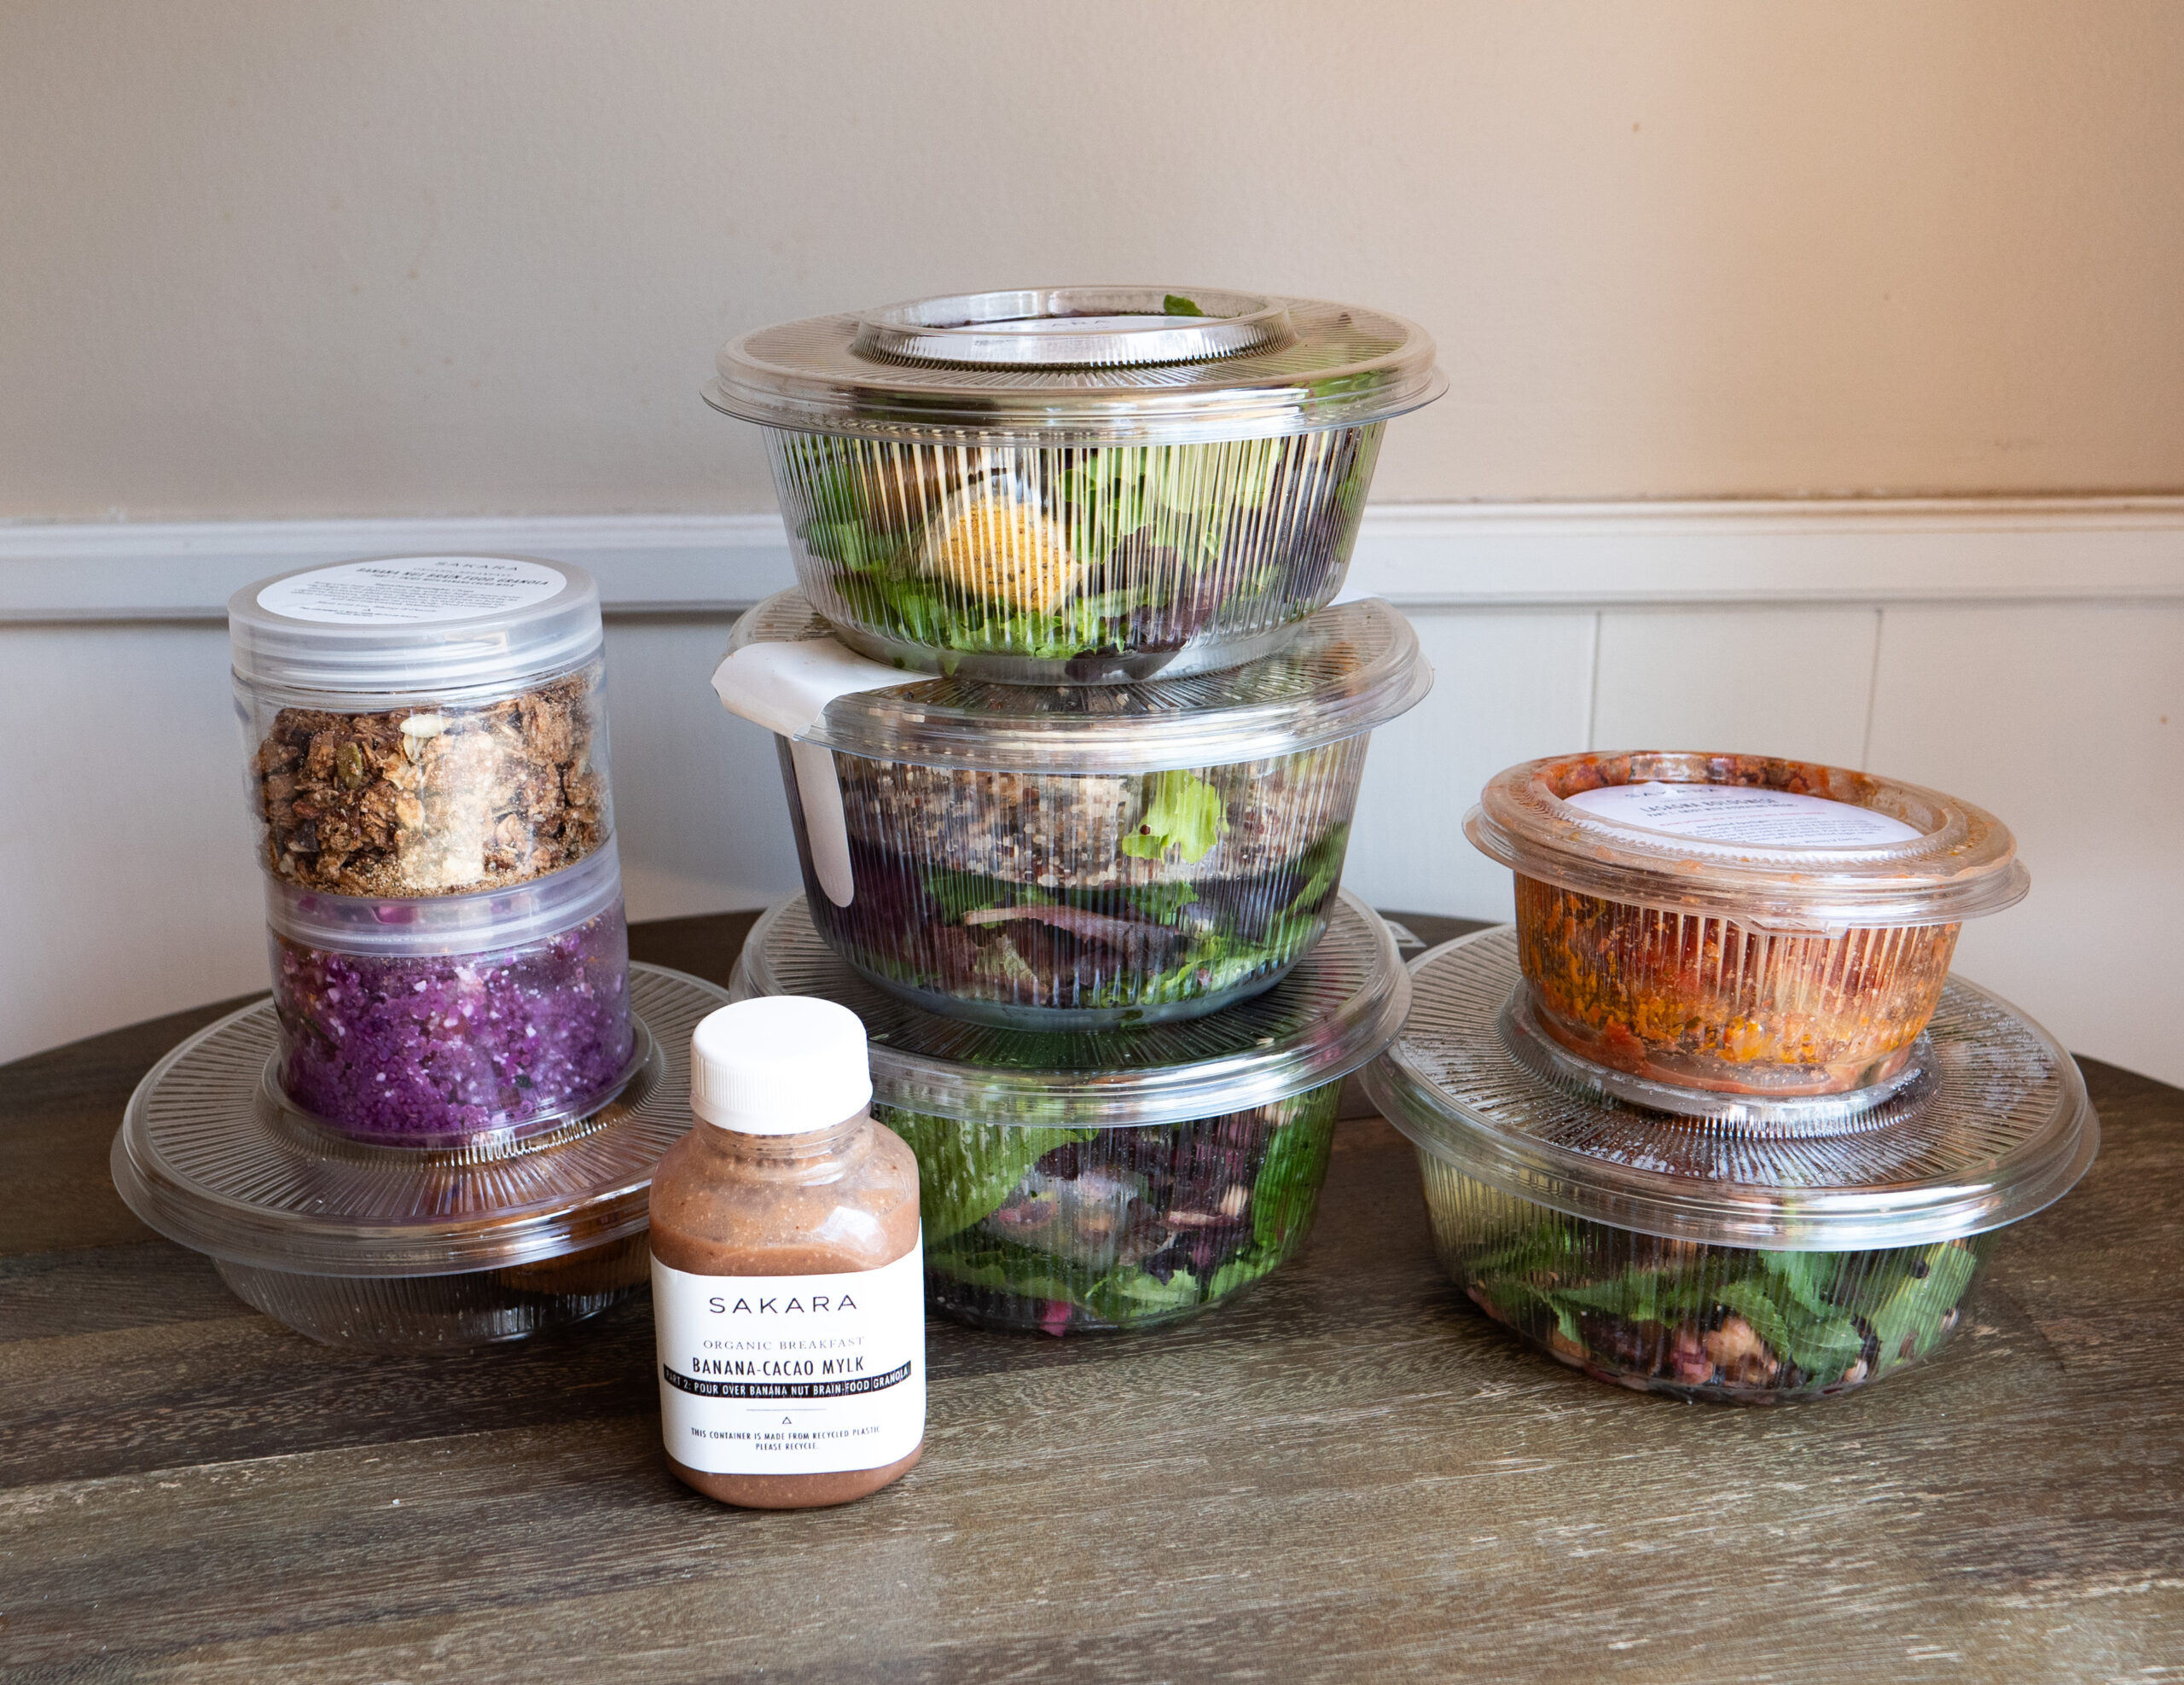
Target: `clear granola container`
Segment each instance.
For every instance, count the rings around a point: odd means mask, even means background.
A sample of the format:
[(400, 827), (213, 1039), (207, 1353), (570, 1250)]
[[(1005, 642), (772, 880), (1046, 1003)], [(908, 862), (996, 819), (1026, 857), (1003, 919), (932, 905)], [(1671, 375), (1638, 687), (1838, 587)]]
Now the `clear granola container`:
[(2073, 1187), (2096, 1154), (2099, 1124), (2071, 1056), (2031, 1020), (1973, 985), (1952, 978), (1918, 1048), (1919, 1079), (1877, 1097), (1754, 1098), (1719, 1095), (1708, 1107), (1671, 1113), (1600, 1091), (1577, 1070), (1532, 1058), (1510, 1023), (1509, 1003), (1522, 985), (1519, 933), (1505, 926), (1441, 946), (1412, 962), (1414, 1007), (1400, 1040), (1365, 1072), (1364, 1085), (1385, 1117), (1416, 1144), (1436, 1247), (1454, 1282), (1487, 1315), (1562, 1363), (1619, 1386), (1693, 1399), (1765, 1404), (1829, 1397), (1882, 1380), (1937, 1351), (1961, 1322), (1963, 1304), (2005, 1226), (2040, 1211)]
[(1337, 893), (1370, 730), (1418, 701), (1432, 677), (1407, 621), (1378, 601), (1321, 609), (1281, 653), (1224, 673), (1101, 689), (915, 679), (843, 649), (799, 592), (785, 592), (746, 615), (714, 682), (727, 706), (776, 732), (808, 897), (822, 938), (881, 988), (933, 1011), (1025, 1030), (1093, 1030), (1203, 1015), (1271, 985), (1318, 940)]
[(513, 557), (431, 556), (362, 561), (300, 570), (246, 586), (229, 603), (236, 703), (244, 736), (247, 798), (264, 870), (282, 882), (344, 895), (406, 898), (459, 894), (524, 883), (584, 860), (612, 834), (600, 598), (590, 576), (569, 564)]
[(875, 989), (824, 944), (803, 897), (775, 907), (753, 928), (730, 985), (737, 996), (799, 992), (837, 1001), (859, 1014), (869, 1032), (875, 1115), (910, 1144), (919, 1158), (928, 1305), (977, 1327), (1052, 1334), (1158, 1327), (1189, 1316), (1266, 1277), (1303, 1244), (1326, 1173), (1343, 1078), (1389, 1043), (1409, 1006), (1409, 985), (1385, 922), (1353, 897), (1340, 897), (1326, 938), (1275, 989), (1214, 1018), (1126, 1032), (1022, 1033), (928, 1015)]
[(271, 973), (282, 1041), (273, 1074), (286, 1102), (346, 1138), (421, 1148), (464, 1147), (546, 1134), (605, 1102), (630, 1076), (639, 1051), (630, 1010), (627, 934), (616, 850), (611, 842), (572, 869), (509, 887), (471, 895), (406, 899), (333, 896), (269, 878), (266, 892)]
[(648, 1281), (648, 1194), (656, 1160), (688, 1127), (688, 1047), (697, 1021), (726, 1001), (718, 987), (678, 973), (638, 964), (630, 976), (642, 1055), (630, 1080), (613, 1101), (545, 1136), (439, 1151), (369, 1145), (346, 1137), (282, 1102), (271, 1072), (280, 1053), (280, 1026), (271, 1002), (256, 1002), (191, 1037), (153, 1067), (131, 1098), (109, 1157), (115, 1186), (130, 1209), (161, 1235), (210, 1258), (237, 1296), (301, 1333), (330, 1345), (382, 1352), (421, 1352), (511, 1341), (585, 1319), (639, 1292)]
[(1527, 763), (1497, 775), (1465, 822), (1472, 843), (1515, 871), (1517, 920), (1531, 1025), (1562, 1047), (1639, 1082), (1731, 1094), (1790, 1095), (1850, 1092), (1897, 1081), (1940, 997), (1962, 920), (2000, 910), (2021, 899), (2030, 883), (2009, 831), (1984, 811), (1926, 788), (1838, 767), (1749, 755), (1653, 751), (1564, 755)]
[(1429, 402), (1445, 388), (1429, 337), (1405, 319), (1353, 305), (1205, 289), (1112, 286), (1019, 289), (935, 298), (780, 325), (743, 336), (723, 350), (706, 398), (718, 410), (762, 425), (802, 590), (851, 648), (915, 669), (1013, 682), (1101, 683), (1227, 667), (1268, 653), (1341, 587), (1386, 421)]

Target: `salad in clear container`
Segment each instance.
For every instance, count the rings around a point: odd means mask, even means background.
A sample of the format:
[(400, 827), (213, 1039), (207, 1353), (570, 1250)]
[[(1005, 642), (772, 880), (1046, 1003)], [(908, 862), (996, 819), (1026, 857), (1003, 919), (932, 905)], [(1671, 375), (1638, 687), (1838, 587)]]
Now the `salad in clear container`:
[(1203, 1014), (1270, 985), (1318, 939), (1337, 893), (1370, 730), (1419, 700), (1432, 678), (1408, 623), (1377, 601), (1321, 610), (1282, 652), (1227, 672), (1103, 689), (918, 679), (844, 651), (798, 592), (772, 598), (741, 620), (714, 683), (729, 708), (775, 731), (815, 926), (834, 950), (881, 986), (938, 1012), (1030, 1029), (1096, 1029)]
[(1893, 1374), (1938, 1351), (1963, 1321), (1965, 1303), (2003, 1229), (2061, 1198), (2093, 1161), (2099, 1126), (2074, 1061), (2038, 1025), (1974, 985), (1952, 979), (1927, 1029), (1928, 1081), (1870, 1101), (1722, 1097), (1709, 1112), (1664, 1113), (1602, 1094), (1575, 1074), (1525, 1058), (1512, 1043), (1507, 1002), (1521, 984), (1520, 936), (1506, 926), (1443, 945), (1412, 962), (1414, 1007), (1402, 1037), (1365, 1072), (1365, 1086), (1385, 1116), (1416, 1144), (1436, 1247), (1455, 1284), (1485, 1314), (1558, 1360), (1604, 1381), (1693, 1399), (1765, 1404), (1833, 1396)]
[(1839, 767), (1751, 755), (1653, 751), (1556, 756), (1511, 768), (1491, 780), (1465, 822), (1472, 843), (1515, 871), (1517, 922), (1531, 1019), (1545, 1036), (1601, 1066), (1649, 1083), (1733, 1094), (1817, 1095), (1858, 1090), (1899, 1079), (1942, 991), (1962, 920), (2010, 907), (2029, 884), (2009, 831), (1984, 811), (1929, 789)]
[(1385, 923), (1351, 897), (1342, 897), (1323, 942), (1275, 988), (1214, 1019), (1127, 1032), (1019, 1032), (931, 1016), (879, 991), (830, 950), (802, 897), (769, 911), (749, 937), (730, 988), (736, 996), (804, 992), (840, 1002), (859, 1014), (869, 1032), (876, 1116), (909, 1143), (919, 1158), (928, 1304), (973, 1326), (1053, 1333), (1157, 1327), (1194, 1314), (1264, 1277), (1294, 1253), (1307, 1235), (1327, 1168), (1342, 1078), (1389, 1043), (1409, 1008), (1409, 984)]
[(1427, 403), (1444, 388), (1428, 337), (1403, 318), (1353, 305), (1205, 289), (1081, 286), (954, 295), (783, 324), (744, 336), (723, 349), (706, 399), (723, 413), (762, 424), (802, 590), (847, 644), (873, 657), (926, 671), (1023, 683), (1104, 683), (1229, 666), (1268, 652), (1341, 586), (1386, 420)]

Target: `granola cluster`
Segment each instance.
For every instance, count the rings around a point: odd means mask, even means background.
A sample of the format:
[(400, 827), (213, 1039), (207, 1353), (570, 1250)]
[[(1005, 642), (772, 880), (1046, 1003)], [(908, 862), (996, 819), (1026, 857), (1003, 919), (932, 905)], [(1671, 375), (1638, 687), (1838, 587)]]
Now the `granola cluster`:
[(339, 894), (412, 897), (497, 888), (545, 874), (589, 856), (606, 839), (610, 826), (604, 777), (591, 764), (599, 671), (595, 666), (527, 693), (468, 711), (417, 708), (358, 715), (290, 707), (279, 712), (253, 758), (258, 811), (266, 825), (266, 863), (282, 880)]

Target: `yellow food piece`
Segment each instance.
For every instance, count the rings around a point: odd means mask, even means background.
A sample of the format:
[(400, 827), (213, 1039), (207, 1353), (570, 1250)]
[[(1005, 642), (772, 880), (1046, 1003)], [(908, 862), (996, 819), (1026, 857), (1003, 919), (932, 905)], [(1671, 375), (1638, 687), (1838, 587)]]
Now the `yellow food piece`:
[(1049, 613), (1062, 606), (1077, 590), (1084, 566), (1072, 552), (1063, 529), (1028, 503), (987, 493), (971, 501), (956, 511), (928, 552), (930, 569), (966, 592), (1035, 613)]

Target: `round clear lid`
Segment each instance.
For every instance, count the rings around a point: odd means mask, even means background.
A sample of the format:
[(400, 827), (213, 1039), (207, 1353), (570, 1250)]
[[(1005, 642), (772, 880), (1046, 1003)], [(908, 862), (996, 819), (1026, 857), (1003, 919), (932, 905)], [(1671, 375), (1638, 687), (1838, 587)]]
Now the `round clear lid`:
[(369, 706), (543, 682), (596, 655), (603, 638), (598, 588), (589, 572), (571, 564), (526, 557), (421, 555), (362, 560), (298, 570), (256, 582), (235, 592), (228, 605), (234, 671), (245, 683), (326, 694), (329, 706), (341, 698)]
[(619, 905), (622, 896), (617, 845), (613, 839), (572, 866), (522, 882), (476, 893), (415, 898), (351, 897), (332, 894), (266, 875), (264, 890), (268, 925), (277, 934), (308, 947), (342, 953), (401, 956), (480, 954), (545, 939), (574, 928)]
[(1581, 893), (1667, 911), (1728, 916), (1759, 927), (1798, 931), (1949, 923), (2005, 909), (2024, 898), (2030, 883), (2009, 830), (1984, 810), (1918, 785), (1820, 764), (1748, 755), (1657, 750), (1554, 756), (1509, 768), (1491, 779), (1465, 822), (1466, 834), (1482, 851), (1524, 875)]
[(726, 706), (783, 735), (866, 758), (1003, 771), (1125, 774), (1240, 763), (1305, 750), (1364, 733), (1409, 710), (1430, 690), (1433, 674), (1407, 620), (1383, 601), (1367, 600), (1322, 608), (1300, 622), (1292, 642), (1275, 654), (1221, 671), (1102, 686), (1033, 684), (911, 676), (843, 648), (801, 592), (792, 589), (767, 599), (739, 619), (714, 683)]
[(1364, 1083), (1385, 1116), (1423, 1149), (1486, 1186), (1572, 1217), (1667, 1238), (1765, 1250), (1849, 1251), (1923, 1244), (1987, 1231), (2030, 1216), (2068, 1192), (2093, 1161), (2099, 1123), (2073, 1060), (2039, 1025), (1979, 987), (1952, 977), (1930, 1027), (1931, 1078), (1830, 1130), (1784, 1129), (1774, 1116), (1747, 1124), (1732, 1098), (1712, 1117), (1660, 1113), (1556, 1079), (1549, 1070), (1515, 1057), (1504, 1038), (1503, 1014), (1521, 979), (1514, 931), (1503, 926), (1438, 947), (1413, 962), (1414, 1007), (1401, 1038), (1366, 1071)]
[(229, 1261), (305, 1274), (369, 1276), (440, 1275), (544, 1261), (630, 1235), (647, 1227), (648, 1185), (659, 1155), (689, 1128), (689, 1043), (697, 1022), (728, 999), (717, 985), (658, 967), (630, 967), (631, 1004), (649, 1049), (622, 1095), (599, 1111), (550, 1135), (507, 1146), (444, 1151), (352, 1144), (281, 1105), (267, 1077), (280, 1034), (272, 1003), (261, 1001), (216, 1022), (174, 1049), (144, 1078), (130, 1101), (110, 1154), (113, 1181), (125, 1204), (147, 1223), (178, 1244)]
[(776, 428), (882, 439), (1044, 445), (1194, 443), (1272, 436), (1380, 421), (1424, 405), (1446, 390), (1430, 337), (1414, 323), (1389, 313), (1339, 303), (1201, 288), (1146, 286), (1089, 286), (1012, 289), (932, 298), (776, 325), (741, 336), (721, 350), (706, 400), (725, 414)]
[(1410, 985), (1385, 921), (1347, 891), (1339, 896), (1325, 935), (1271, 991), (1207, 1017), (1106, 1031), (1027, 1032), (946, 1019), (905, 1004), (868, 980), (825, 946), (800, 896), (775, 905), (752, 928), (730, 985), (737, 997), (797, 993), (834, 1000), (854, 1011), (867, 1026), (875, 1101), (897, 1108), (989, 1124), (1110, 1128), (1178, 1123), (1269, 1103), (1338, 1079), (1362, 1066), (1393, 1040), (1410, 1005)]

